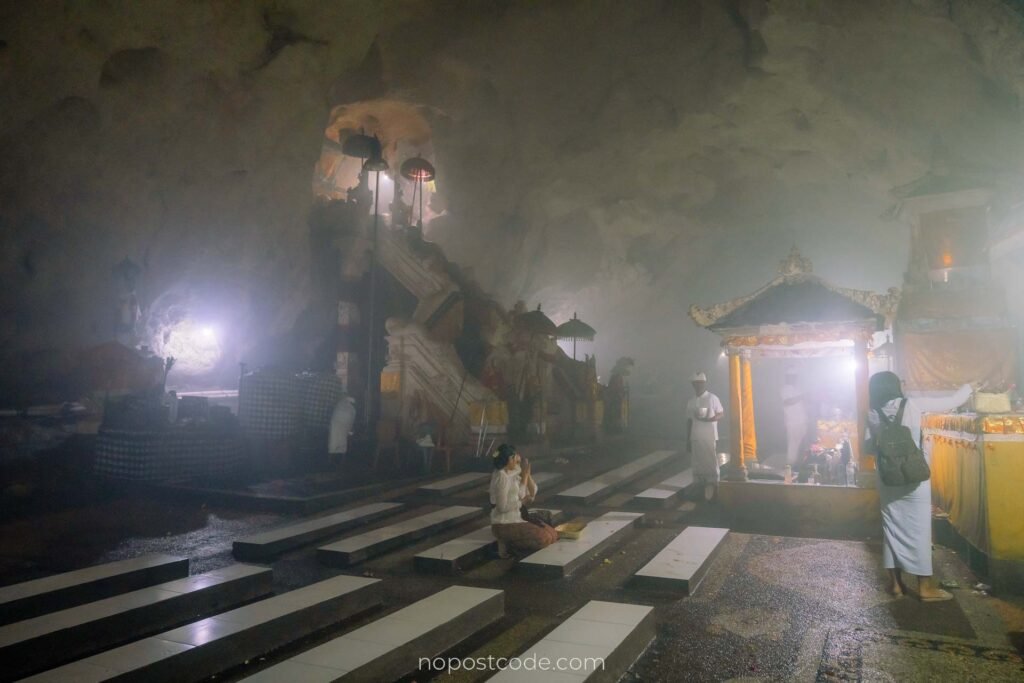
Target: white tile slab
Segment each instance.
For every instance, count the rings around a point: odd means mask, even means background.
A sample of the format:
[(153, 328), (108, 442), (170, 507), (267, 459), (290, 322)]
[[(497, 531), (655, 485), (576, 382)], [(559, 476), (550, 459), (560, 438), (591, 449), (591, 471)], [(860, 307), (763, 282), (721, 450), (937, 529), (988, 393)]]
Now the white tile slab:
[[(431, 633), (442, 632), (451, 636), (449, 647), (464, 639), (477, 627), (471, 624), (463, 626), (464, 632), (448, 631), (449, 625), (463, 614), (501, 595), (501, 590), (456, 586), (451, 586), (422, 600), (293, 657), (243, 680), (250, 681), (286, 681), (294, 683), (293, 675), (301, 676), (297, 680), (332, 681), (347, 673), (398, 655), (408, 657), (409, 653), (401, 651), (410, 643)], [(296, 669), (293, 664), (300, 664), (310, 668)]]
[(677, 499), (694, 482), (692, 469), (689, 468), (641, 492), (634, 497), (634, 502), (655, 504), (664, 503)]
[(52, 593), (86, 585), (136, 572), (173, 565), (183, 565), (187, 575), (187, 558), (161, 554), (148, 554), (143, 556), (126, 560), (112, 562), (58, 574), (30, 581), (0, 587), (0, 610), (5, 610), (10, 603), (48, 593)]
[(404, 508), (404, 504), (391, 502), (378, 502), (311, 519), (252, 535), (236, 540), (233, 544), (233, 552), (239, 559), (259, 559), (273, 556), (292, 548), (343, 532), (351, 528), (397, 512)]
[[(255, 643), (264, 642), (267, 634), (280, 632), (279, 644), (283, 645), (363, 610), (369, 605), (380, 603), (379, 579), (341, 575), (329, 579), (118, 647), (43, 673), (28, 679), (37, 683), (50, 683), (74, 679), (73, 674), (81, 669), (84, 680), (106, 680), (115, 672), (129, 672), (146, 668), (147, 680), (175, 680), (175, 672), (186, 666), (192, 678), (205, 678), (262, 653)], [(190, 658), (186, 663), (178, 656), (193, 650), (205, 653), (200, 659)], [(323, 607), (313, 618), (308, 610), (327, 603), (329, 614)], [(290, 617), (285, 624), (270, 621)], [(197, 671), (197, 661), (206, 668)], [(376, 585), (378, 590), (369, 592)]]
[(578, 540), (560, 539), (553, 544), (530, 555), (519, 562), (519, 567), (526, 569), (548, 568), (560, 570), (563, 575), (569, 573), (575, 565), (585, 562), (590, 555), (599, 551), (620, 535), (628, 531), (644, 514), (638, 513), (611, 511), (589, 522)]
[(608, 495), (618, 488), (641, 476), (647, 472), (660, 466), (671, 457), (675, 455), (674, 451), (661, 450), (653, 452), (624, 465), (604, 473), (594, 478), (570, 488), (558, 494), (558, 498), (584, 503), (588, 503), (598, 498)]
[(697, 527), (690, 526), (678, 535), (649, 562), (634, 574), (636, 579), (652, 583), (660, 583), (669, 588), (674, 582), (690, 594), (694, 592), (713, 555), (729, 533), (728, 529)]
[(478, 485), (482, 487), (490, 481), (490, 473), (471, 472), (450, 477), (421, 486), (416, 490), (420, 493), (435, 495), (447, 495), (470, 488)]
[[(127, 640), (127, 634), (136, 633), (142, 637), (192, 616), (210, 613), (214, 607), (222, 608), (231, 601), (243, 602), (270, 592), (272, 571), (266, 568), (243, 565), (235, 565), (209, 574), (177, 580), (145, 588), (0, 627), (0, 656), (18, 662), (8, 670), (9, 675), (21, 676), (38, 671), (48, 664), (52, 666), (94, 653)], [(191, 580), (201, 578), (205, 580), (197, 584)], [(188, 586), (196, 587), (194, 591), (186, 592)]]
[(328, 545), (318, 548), (318, 555), (324, 563), (345, 565), (360, 561), (451, 527), (483, 514), (482, 508), (466, 506), (450, 506), (435, 511), (342, 539)]
[[(643, 651), (654, 638), (653, 607), (592, 600), (518, 657), (523, 664), (530, 662), (539, 666), (546, 659), (549, 667), (546, 671), (506, 670), (488, 679), (502, 683), (516, 683), (540, 680), (567, 683), (577, 683), (593, 677), (603, 680), (617, 680), (623, 672)], [(552, 669), (561, 660), (563, 669)]]

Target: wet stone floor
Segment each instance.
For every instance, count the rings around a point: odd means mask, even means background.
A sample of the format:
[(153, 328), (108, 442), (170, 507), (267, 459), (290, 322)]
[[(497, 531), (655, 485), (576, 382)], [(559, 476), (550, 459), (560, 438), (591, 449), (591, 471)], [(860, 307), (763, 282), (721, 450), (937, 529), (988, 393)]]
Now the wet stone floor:
[[(598, 553), (567, 579), (534, 579), (514, 572), (514, 560), (491, 559), (456, 577), (417, 574), (411, 560), (416, 553), (480, 526), (481, 518), (341, 571), (317, 563), (314, 544), (289, 552), (271, 562), (277, 593), (342, 573), (384, 578), (384, 607), (319, 633), (217, 678), (233, 681), (263, 666), (327, 640), (453, 584), (505, 589), (505, 616), (447, 653), (453, 657), (511, 656), (522, 652), (591, 599), (654, 605), (658, 638), (622, 677), (630, 681), (1024, 681), (1024, 663), (1017, 647), (1024, 638), (1024, 599), (972, 590), (978, 580), (952, 551), (936, 546), (935, 561), (938, 578), (959, 582), (952, 602), (924, 604), (911, 597), (896, 599), (885, 593), (878, 542), (754, 535), (732, 530), (694, 596), (638, 590), (628, 579), (687, 525), (723, 526), (717, 505), (688, 501), (674, 509), (652, 513), (620, 542)], [(190, 556), (194, 574), (232, 563), (231, 542), (237, 538), (300, 518), (296, 515), (246, 511), (208, 500), (136, 492), (106, 495), (82, 506), (25, 516), (0, 522), (0, 585), (154, 551)], [(566, 463), (538, 460), (534, 470), (559, 469), (570, 476), (540, 497), (537, 506), (560, 507), (552, 498), (560, 490), (658, 445), (637, 444)], [(397, 485), (344, 507), (380, 500), (407, 501), (407, 511), (373, 525), (382, 525), (439, 508), (438, 503), (415, 497), (416, 482)], [(468, 683), (486, 679), (488, 673), (419, 671), (405, 679)], [(594, 517), (611, 509), (623, 509), (629, 495), (618, 494), (572, 513)], [(622, 491), (635, 493), (664, 479), (683, 464), (638, 479)], [(485, 493), (470, 489), (447, 498), (444, 504), (485, 505)]]

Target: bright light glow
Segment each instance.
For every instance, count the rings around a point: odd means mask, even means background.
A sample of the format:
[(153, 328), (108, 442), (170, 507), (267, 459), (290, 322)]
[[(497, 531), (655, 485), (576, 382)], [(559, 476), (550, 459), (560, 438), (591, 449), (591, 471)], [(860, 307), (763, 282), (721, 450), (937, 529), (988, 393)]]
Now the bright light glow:
[(190, 375), (201, 375), (214, 369), (221, 358), (222, 350), (213, 327), (198, 324), (191, 319), (187, 318), (164, 328), (153, 346), (156, 354), (165, 357), (170, 356), (176, 359), (175, 370)]
[(844, 360), (847, 371), (851, 374), (854, 374), (858, 368), (858, 364), (856, 358), (848, 358)]

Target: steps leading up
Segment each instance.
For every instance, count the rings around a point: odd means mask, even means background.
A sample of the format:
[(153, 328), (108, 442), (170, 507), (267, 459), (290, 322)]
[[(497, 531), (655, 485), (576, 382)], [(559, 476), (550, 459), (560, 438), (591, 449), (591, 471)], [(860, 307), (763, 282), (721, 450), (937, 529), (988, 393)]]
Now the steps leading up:
[(325, 538), (338, 535), (350, 529), (398, 512), (405, 507), (400, 503), (383, 502), (364, 505), (348, 510), (259, 533), (234, 541), (232, 553), (236, 559), (254, 561), (269, 559), (286, 551)]
[(400, 547), (483, 515), (483, 510), (477, 507), (461, 506), (449, 506), (436, 511), (343, 539), (317, 549), (317, 556), (320, 562), (328, 566), (345, 567)]
[(125, 642), (144, 637), (201, 616), (211, 614), (270, 593), (272, 589), (272, 573), (270, 569), (235, 563), (222, 569), (129, 592), (0, 627), (0, 658), (5, 661), (4, 674), (11, 677), (21, 677)]
[(182, 683), (186, 681), (201, 681), (380, 604), (382, 600), (382, 581), (375, 579), (342, 575), (269, 598), (91, 656), (39, 674), (28, 679), (31, 683), (60, 683), (66, 681), (85, 683), (114, 680), (142, 683)]
[(468, 637), (504, 616), (504, 594), (501, 590), (452, 586), (373, 622), (254, 674), (244, 681), (271, 683), (313, 683), (344, 680), (373, 681), (390, 681), (399, 679), (417, 669), (420, 659), (438, 656)]
[(635, 573), (633, 582), (639, 585), (660, 589), (681, 590), (687, 595), (693, 595), (704, 576), (714, 556), (721, 547), (730, 530), (727, 529), (690, 526), (677, 536), (647, 564)]
[(93, 566), (21, 583), (0, 587), (0, 624), (6, 624), (93, 601), (145, 587), (188, 576), (189, 560), (185, 558), (161, 554), (149, 554), (140, 557)]
[(606, 513), (588, 523), (580, 538), (575, 540), (561, 539), (549, 546), (526, 557), (517, 564), (517, 570), (527, 574), (545, 577), (566, 577), (605, 548), (623, 539), (642, 517), (642, 513), (635, 513), (614, 511)]
[(558, 494), (558, 500), (584, 505), (588, 505), (608, 495), (638, 478), (659, 467), (675, 455), (674, 451), (661, 450), (653, 452), (627, 464), (604, 473), (594, 478), (565, 490)]

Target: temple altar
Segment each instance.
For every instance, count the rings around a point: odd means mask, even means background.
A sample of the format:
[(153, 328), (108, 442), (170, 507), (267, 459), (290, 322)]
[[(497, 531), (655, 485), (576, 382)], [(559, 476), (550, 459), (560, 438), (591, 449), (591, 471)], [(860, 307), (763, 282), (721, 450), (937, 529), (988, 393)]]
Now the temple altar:
[(747, 463), (758, 459), (758, 444), (753, 402), (752, 361), (757, 358), (786, 358), (798, 363), (800, 359), (827, 357), (847, 358), (854, 363), (856, 379), (856, 421), (851, 423), (851, 446), (862, 470), (874, 470), (873, 461), (860, 453), (860, 436), (866, 431), (868, 404), (868, 354), (874, 333), (883, 329), (895, 314), (899, 298), (899, 291), (893, 288), (886, 294), (843, 288), (827, 282), (813, 273), (812, 264), (794, 247), (787, 259), (781, 262), (777, 277), (753, 294), (709, 307), (691, 306), (690, 316), (699, 325), (721, 336), (723, 350), (729, 360), (729, 399), (726, 410), (730, 429), (729, 450), (731, 456), (727, 479), (743, 481), (747, 479)]
[(933, 504), (946, 514), (953, 529), (973, 550), (987, 558), (989, 575), (996, 590), (1010, 589), (1018, 591), (1024, 586), (1024, 517), (1020, 513), (1020, 495), (1024, 488), (1024, 414), (981, 415), (968, 414), (928, 414), (922, 420), (922, 448), (930, 455)]

